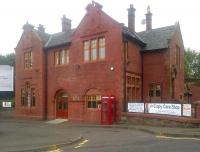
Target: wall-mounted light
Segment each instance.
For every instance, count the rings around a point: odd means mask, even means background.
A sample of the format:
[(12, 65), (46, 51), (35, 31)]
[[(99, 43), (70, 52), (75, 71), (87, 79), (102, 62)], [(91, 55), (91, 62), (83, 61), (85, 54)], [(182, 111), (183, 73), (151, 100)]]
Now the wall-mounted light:
[(110, 70), (113, 71), (114, 69), (113, 65), (112, 67), (111, 65)]

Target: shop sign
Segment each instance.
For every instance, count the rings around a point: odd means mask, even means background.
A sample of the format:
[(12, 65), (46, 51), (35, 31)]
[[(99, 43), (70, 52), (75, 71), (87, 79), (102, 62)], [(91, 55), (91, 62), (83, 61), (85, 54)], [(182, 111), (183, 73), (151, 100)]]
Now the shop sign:
[(191, 117), (191, 104), (183, 104), (183, 116), (186, 116)]
[(158, 114), (163, 114), (170, 115), (181, 116), (181, 104), (177, 104), (163, 103), (147, 103), (147, 113)]
[(144, 103), (128, 103), (128, 112), (139, 112), (144, 113)]

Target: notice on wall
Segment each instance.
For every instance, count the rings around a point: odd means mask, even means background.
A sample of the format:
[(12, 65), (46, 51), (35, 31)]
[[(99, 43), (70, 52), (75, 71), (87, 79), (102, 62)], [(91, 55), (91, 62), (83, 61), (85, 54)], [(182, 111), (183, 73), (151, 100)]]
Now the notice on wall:
[(11, 108), (12, 107), (11, 102), (2, 102), (2, 107), (7, 108)]
[(191, 104), (183, 104), (183, 116), (186, 116), (191, 117)]
[(14, 82), (13, 79), (13, 74), (14, 68), (12, 66), (6, 65), (0, 65), (0, 91), (13, 91)]
[(143, 113), (144, 111), (144, 103), (128, 103), (128, 112), (139, 112)]
[(181, 116), (181, 104), (177, 104), (163, 103), (148, 103), (147, 106), (147, 113), (158, 114), (164, 114), (168, 115)]

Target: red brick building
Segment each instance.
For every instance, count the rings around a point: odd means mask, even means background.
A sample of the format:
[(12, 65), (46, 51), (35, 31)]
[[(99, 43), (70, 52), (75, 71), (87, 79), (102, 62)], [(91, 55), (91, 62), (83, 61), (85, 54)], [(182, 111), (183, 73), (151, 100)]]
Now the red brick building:
[(180, 30), (179, 24), (155, 29), (152, 29), (152, 15), (148, 7), (146, 17), (146, 31), (135, 33), (135, 10), (131, 4), (128, 10), (128, 28), (116, 21), (102, 11), (102, 6), (95, 2), (87, 5), (85, 15), (76, 29), (71, 29), (71, 21), (64, 16), (62, 19), (62, 32), (54, 34), (49, 34), (45, 33), (44, 27), (40, 24), (37, 30), (27, 22), (23, 28), (24, 31), (16, 48), (16, 117), (30, 117), (42, 119), (68, 118), (68, 120), (100, 123), (101, 99), (101, 95), (114, 95), (116, 98), (116, 119), (120, 120), (122, 112), (127, 111), (127, 102), (182, 102), (184, 91), (184, 81), (183, 64), (184, 48)]

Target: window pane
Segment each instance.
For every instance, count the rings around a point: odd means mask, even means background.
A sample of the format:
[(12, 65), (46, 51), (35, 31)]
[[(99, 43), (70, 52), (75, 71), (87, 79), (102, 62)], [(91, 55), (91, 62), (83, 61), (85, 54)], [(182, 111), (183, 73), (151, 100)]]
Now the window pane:
[(84, 51), (84, 61), (89, 61), (89, 51)]
[(95, 39), (96, 40), (92, 40), (91, 43), (91, 60), (96, 60), (97, 58), (97, 40)]
[(35, 89), (33, 88), (31, 88), (31, 95), (32, 97), (31, 102), (31, 106), (35, 106)]
[(88, 101), (88, 108), (92, 108), (91, 101)]
[(161, 89), (160, 85), (156, 85), (156, 97), (160, 97), (161, 93)]
[(149, 86), (149, 96), (152, 97), (154, 96), (153, 85), (151, 83)]
[(99, 41), (99, 59), (105, 59), (105, 38), (100, 38)]
[(70, 63), (69, 62), (69, 50), (66, 50), (66, 55), (65, 59), (66, 57), (65, 61), (66, 59), (66, 64)]
[(105, 59), (105, 48), (99, 48), (99, 58), (101, 59)]
[(96, 101), (92, 101), (92, 108), (97, 108), (97, 104)]
[(55, 65), (58, 65), (59, 63), (59, 52), (57, 52), (59, 51), (55, 52)]
[(85, 62), (89, 61), (89, 45), (90, 45), (89, 41), (85, 41), (84, 44), (84, 61), (87, 61)]
[(33, 62), (33, 57), (32, 52), (29, 52), (29, 66), (31, 69)]
[(65, 50), (62, 50), (60, 53), (60, 64), (65, 64)]
[(28, 68), (28, 53), (26, 53), (28, 52), (24, 53), (24, 67), (25, 69)]

